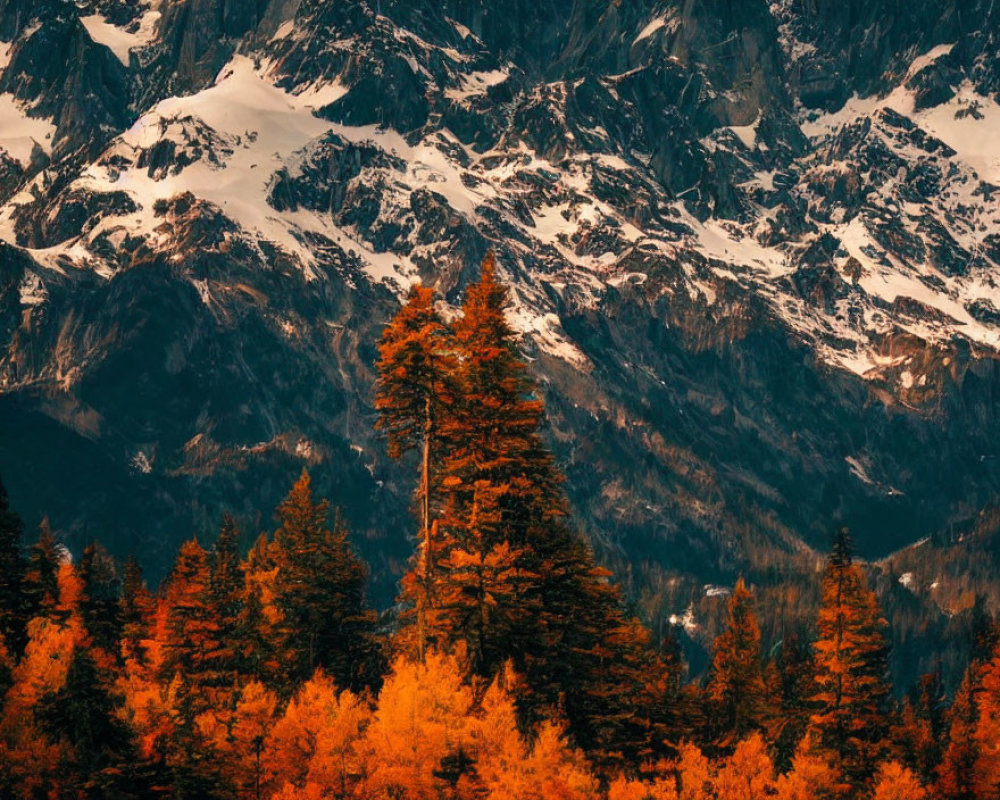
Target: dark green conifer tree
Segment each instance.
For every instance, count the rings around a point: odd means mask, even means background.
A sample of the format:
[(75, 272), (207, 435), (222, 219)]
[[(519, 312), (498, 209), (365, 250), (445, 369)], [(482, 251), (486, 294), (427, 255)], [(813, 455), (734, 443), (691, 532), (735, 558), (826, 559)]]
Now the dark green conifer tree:
[(227, 512), (223, 518), (218, 537), (209, 557), (210, 574), (208, 602), (218, 618), (220, 644), (219, 663), (220, 670), (229, 672), (234, 682), (244, 667), (241, 615), (246, 589), (243, 567), (240, 560), (239, 547), (240, 534), (233, 517)]
[(58, 576), (62, 555), (47, 517), (41, 521), (38, 540), (29, 548), (28, 566), (24, 583), (26, 599), (30, 616), (47, 616), (55, 613), (59, 598)]
[(134, 658), (141, 664), (146, 664), (146, 642), (150, 635), (150, 623), (155, 610), (155, 601), (145, 585), (141, 565), (131, 556), (126, 562), (123, 571), (122, 589), (119, 603), (118, 616), (121, 626), (121, 653), (123, 658)]
[(339, 686), (357, 691), (380, 684), (384, 664), (381, 645), (375, 633), (377, 618), (365, 603), (366, 567), (350, 549), (346, 531), (338, 512), (332, 528), (328, 521), (330, 510), (327, 500), (313, 501), (310, 476), (305, 470), (277, 511), (280, 525), (267, 552), (277, 570), (274, 580), (274, 602), (281, 616), (273, 651), (282, 662), (287, 686), (309, 678), (317, 668), (322, 668)]
[(227, 669), (226, 653), (222, 638), (222, 626), (216, 609), (211, 604), (209, 555), (197, 541), (190, 540), (181, 546), (166, 586), (167, 623), (166, 640), (162, 643), (163, 655), (158, 677), (165, 685), (180, 677), (188, 693), (187, 698), (196, 714), (211, 708), (225, 706), (234, 690), (231, 673)]
[(44, 696), (35, 711), (36, 718), (42, 721), (45, 731), (56, 741), (64, 741), (69, 745), (66, 783), (73, 793), (64, 795), (92, 800), (138, 800), (155, 796), (149, 768), (141, 763), (132, 732), (119, 716), (120, 701), (109, 689), (112, 676), (102, 674), (86, 647), (77, 646), (72, 654), (65, 683), (57, 692)]
[(19, 516), (11, 507), (6, 489), (0, 480), (0, 635), (12, 655), (19, 655), (27, 642), (26, 629), (29, 601), (26, 595), (25, 577), (27, 565), (23, 550), (23, 525)]
[(115, 657), (119, 657), (122, 628), (120, 613), (120, 598), (121, 584), (114, 561), (102, 546), (94, 542), (85, 548), (79, 563), (78, 574), (83, 584), (83, 591), (80, 600), (80, 612), (86, 629), (94, 646)]
[(173, 723), (165, 744), (165, 759), (170, 775), (170, 797), (174, 800), (230, 800), (233, 796), (232, 788), (224, 778), (222, 762), (212, 744), (202, 734), (197, 723), (197, 717), (202, 708), (201, 694), (187, 679), (183, 672), (179, 672), (173, 682), (174, 698)]

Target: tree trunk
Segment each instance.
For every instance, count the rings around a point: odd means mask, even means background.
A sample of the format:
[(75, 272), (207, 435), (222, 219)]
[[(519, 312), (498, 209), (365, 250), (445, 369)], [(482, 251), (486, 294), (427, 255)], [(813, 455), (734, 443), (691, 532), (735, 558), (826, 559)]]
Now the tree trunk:
[(421, 486), (422, 504), (422, 571), (421, 579), (423, 586), (418, 599), (417, 619), (418, 635), (418, 656), (422, 664), (425, 659), (426, 625), (426, 608), (430, 593), (430, 576), (432, 571), (431, 538), (430, 468), (431, 454), (431, 440), (433, 429), (433, 420), (431, 399), (428, 395), (426, 400), (423, 444)]

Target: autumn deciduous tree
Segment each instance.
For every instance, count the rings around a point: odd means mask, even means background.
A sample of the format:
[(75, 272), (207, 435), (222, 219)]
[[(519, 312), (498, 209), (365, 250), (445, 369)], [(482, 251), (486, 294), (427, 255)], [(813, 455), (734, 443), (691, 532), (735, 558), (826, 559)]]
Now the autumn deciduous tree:
[(306, 797), (322, 791), (334, 792), (338, 796), (349, 796), (364, 771), (360, 759), (359, 745), (364, 727), (370, 718), (370, 710), (365, 702), (348, 690), (340, 691), (329, 677), (319, 670), (309, 681), (305, 682), (290, 702), (266, 741), (267, 760), (265, 767), (268, 785), (281, 789), (294, 789)]
[(915, 774), (909, 769), (896, 761), (890, 761), (881, 765), (876, 775), (872, 800), (926, 800), (928, 793)]
[(506, 797), (528, 800), (549, 800), (553, 798), (563, 798), (567, 800), (596, 800), (599, 796), (599, 783), (592, 773), (582, 752), (574, 748), (567, 742), (565, 732), (558, 724), (548, 721), (542, 724), (535, 737), (529, 753), (525, 759), (511, 766), (503, 780)]
[(773, 763), (768, 753), (767, 745), (760, 733), (756, 733), (752, 736), (738, 743), (731, 755), (724, 759), (715, 781), (716, 791), (718, 800), (762, 800), (775, 794), (775, 780)]
[(399, 658), (381, 689), (377, 709), (362, 743), (365, 761), (370, 767), (359, 789), (361, 796), (386, 799), (404, 797), (408, 800), (437, 800), (444, 785), (438, 774), (443, 760), (463, 749), (467, 752), (472, 749), (474, 738), (469, 712), (473, 702), (472, 690), (464, 683), (462, 669), (455, 657), (427, 651), (424, 663)]
[[(62, 620), (47, 616), (35, 617), (27, 627), (28, 641), (23, 655), (12, 671), (12, 685), (4, 699), (0, 716), (0, 776), (4, 776), (13, 798), (45, 796), (57, 790), (56, 782), (60, 766), (69, 755), (64, 744), (54, 741), (46, 734), (42, 722), (35, 714), (43, 698), (59, 692), (65, 686), (73, 654), (86, 635), (78, 614), (71, 614)], [(58, 605), (59, 600), (54, 600), (51, 607)]]
[(816, 707), (809, 723), (819, 750), (833, 759), (850, 783), (858, 787), (870, 778), (887, 745), (889, 724), (888, 647), (885, 636), (886, 622), (882, 617), (875, 595), (868, 589), (862, 569), (853, 562), (846, 530), (838, 534), (823, 579), (822, 603), (818, 619), (818, 637), (815, 644), (816, 688), (812, 701)]
[(607, 794), (607, 800), (677, 800), (678, 796), (674, 779), (670, 778), (660, 778), (650, 781), (635, 779), (630, 779), (622, 775), (610, 783)]
[(714, 800), (714, 788), (715, 772), (711, 764), (698, 747), (690, 742), (684, 742), (679, 748), (676, 766), (678, 800)]
[(843, 779), (839, 772), (829, 763), (828, 759), (817, 753), (808, 735), (800, 744), (791, 761), (791, 767), (788, 772), (778, 777), (776, 784), (776, 797), (780, 800), (826, 800), (843, 792)]
[(263, 797), (268, 766), (265, 761), (265, 747), (276, 723), (277, 695), (257, 680), (242, 686), (224, 739), (215, 742), (216, 747), (229, 763), (229, 777), (239, 796), (259, 800)]
[[(514, 699), (503, 686), (515, 682), (515, 677), (508, 666), (489, 687), (476, 708), (471, 709), (472, 744), (468, 752), (469, 769), (464, 784), (459, 780), (455, 788), (471, 800), (482, 792), (497, 800), (565, 798), (569, 800), (597, 797), (598, 784), (582, 753), (568, 742), (563, 727), (552, 721), (545, 722), (530, 742), (519, 730)], [(661, 800), (675, 800), (664, 793)]]

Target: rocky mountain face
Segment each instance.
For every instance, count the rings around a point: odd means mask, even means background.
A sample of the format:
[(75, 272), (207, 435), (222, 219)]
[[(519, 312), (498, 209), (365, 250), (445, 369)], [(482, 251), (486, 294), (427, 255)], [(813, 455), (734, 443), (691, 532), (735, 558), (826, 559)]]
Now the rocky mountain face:
[(494, 247), (514, 300), (510, 315), (548, 401), (550, 430), (582, 526), (654, 619), (681, 612), (709, 584), (746, 572), (762, 580), (808, 561), (837, 525), (849, 525), (863, 554), (874, 559), (976, 516), (1000, 489), (1000, 104), (1000, 5), (987, 0), (740, 0), (437, 0), (0, 0), (0, 470), (15, 502), (34, 522), (45, 510), (74, 547), (95, 536), (162, 569), (180, 539), (211, 529), (224, 506), (236, 510), (253, 535), (304, 464), (347, 514), (385, 604), (407, 555), (412, 465), (390, 463), (371, 426), (374, 342), (411, 282), (422, 280), (455, 305), (485, 252)]

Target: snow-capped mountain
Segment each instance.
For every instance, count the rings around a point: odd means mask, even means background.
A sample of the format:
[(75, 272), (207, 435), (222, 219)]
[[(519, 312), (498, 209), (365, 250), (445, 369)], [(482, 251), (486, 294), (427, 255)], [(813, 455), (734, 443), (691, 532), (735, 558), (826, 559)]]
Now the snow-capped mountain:
[(677, 572), (706, 579), (766, 568), (848, 523), (865, 554), (880, 555), (974, 515), (996, 497), (1000, 334), (1000, 9), (988, 0), (881, 2), (846, 0), (554, 0), (550, 2), (377, 0), (0, 0), (0, 473), (32, 514), (46, 509), (76, 543), (98, 531), (120, 551), (166, 552), (229, 504), (245, 515), (271, 508), (303, 462), (347, 511), (386, 593), (407, 551), (408, 470), (389, 463), (372, 430), (373, 343), (408, 285), (423, 280), (455, 304), (487, 249), (495, 248), (515, 303), (510, 311), (549, 403), (552, 440), (569, 474), (569, 492), (588, 532), (644, 593), (662, 592), (662, 574)]

